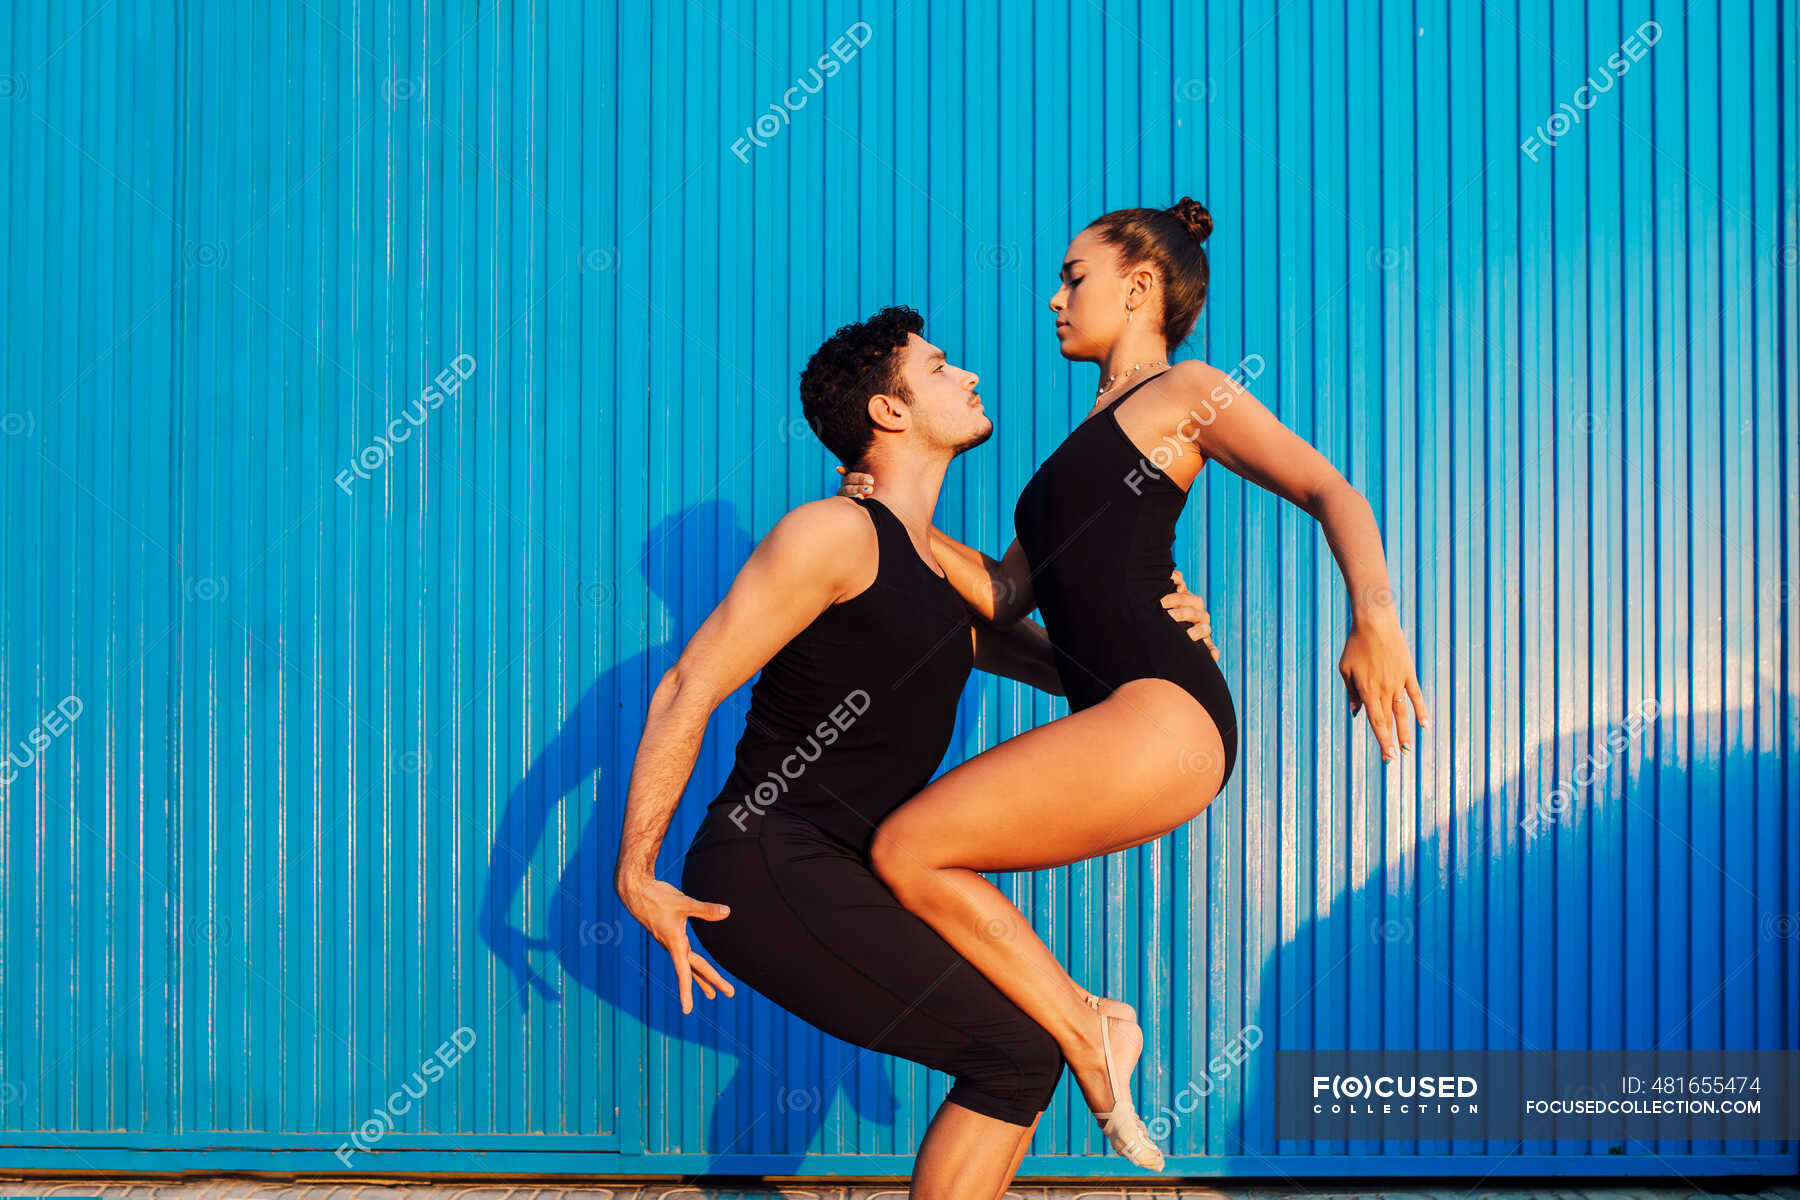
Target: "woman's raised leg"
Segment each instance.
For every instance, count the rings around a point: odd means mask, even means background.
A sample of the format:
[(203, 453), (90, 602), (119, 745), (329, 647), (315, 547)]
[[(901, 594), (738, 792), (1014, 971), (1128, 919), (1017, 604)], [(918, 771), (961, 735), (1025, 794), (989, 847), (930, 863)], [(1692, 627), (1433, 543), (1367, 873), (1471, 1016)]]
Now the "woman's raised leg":
[[(946, 773), (893, 812), (878, 829), (871, 851), (874, 868), (897, 896), (1058, 1041), (1091, 1109), (1104, 1113), (1116, 1104), (1105, 1070), (1099, 1019), (1081, 1000), (1083, 993), (1010, 900), (979, 872), (1043, 869), (1091, 858), (1161, 837), (1203, 811), (1221, 786), (1224, 763), (1222, 739), (1208, 712), (1176, 683), (1158, 679), (1129, 681), (1103, 702), (1012, 738)], [(1128, 1077), (1142, 1048), (1141, 1028), (1115, 1018), (1110, 1040), (1123, 1076)]]

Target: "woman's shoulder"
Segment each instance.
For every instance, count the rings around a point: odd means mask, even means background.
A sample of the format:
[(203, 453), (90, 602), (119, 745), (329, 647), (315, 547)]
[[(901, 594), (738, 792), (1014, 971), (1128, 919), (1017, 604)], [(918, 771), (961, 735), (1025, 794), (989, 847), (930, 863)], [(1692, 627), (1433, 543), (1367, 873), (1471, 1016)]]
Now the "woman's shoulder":
[(1164, 375), (1168, 382), (1184, 390), (1195, 388), (1209, 389), (1218, 382), (1229, 378), (1228, 372), (1201, 359), (1186, 359), (1173, 364)]
[(1204, 361), (1195, 359), (1180, 361), (1159, 377), (1159, 382), (1167, 381), (1161, 400), (1171, 420), (1190, 412), (1199, 412), (1209, 421), (1220, 411), (1230, 407), (1235, 401), (1248, 395), (1236, 372), (1226, 370)]

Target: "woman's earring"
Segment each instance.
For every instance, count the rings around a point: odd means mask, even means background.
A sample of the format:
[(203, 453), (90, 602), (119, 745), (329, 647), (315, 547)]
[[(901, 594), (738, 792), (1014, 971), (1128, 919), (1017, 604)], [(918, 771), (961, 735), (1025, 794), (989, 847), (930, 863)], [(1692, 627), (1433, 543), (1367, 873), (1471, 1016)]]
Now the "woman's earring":
[(1132, 308), (1128, 303), (1127, 308), (1127, 322), (1129, 323), (1132, 318)]

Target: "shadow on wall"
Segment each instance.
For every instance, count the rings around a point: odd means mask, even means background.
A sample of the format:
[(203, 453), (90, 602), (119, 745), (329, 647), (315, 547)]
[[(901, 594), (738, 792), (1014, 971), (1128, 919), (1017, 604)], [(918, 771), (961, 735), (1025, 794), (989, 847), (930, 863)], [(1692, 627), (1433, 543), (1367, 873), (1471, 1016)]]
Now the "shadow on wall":
[[(1778, 749), (1761, 755), (1726, 730), (1746, 728), (1747, 714), (1662, 710), (1632, 728), (1629, 717), (1522, 749), (1527, 769), (1492, 767), (1498, 785), (1440, 806), (1427, 800), (1401, 813), (1397, 791), (1376, 814), (1353, 809), (1329, 848), (1312, 844), (1321, 822), (1282, 843), (1334, 868), (1338, 881), (1324, 898), (1265, 896), (1263, 906), (1304, 907), (1293, 933), (1253, 968), (1205, 962), (1207, 1012), (1154, 1016), (1146, 1034), (1173, 1053), (1143, 1065), (1135, 1095), (1154, 1136), (1170, 1155), (1410, 1152), (1412, 1141), (1276, 1141), (1273, 1090), (1275, 1049), (1458, 1046), (1512, 1049), (1721, 1046), (1795, 1049), (1767, 983), (1793, 974), (1800, 943), (1791, 902), (1791, 852), (1755, 835), (1781, 823), (1750, 806), (1780, 805), (1786, 778)], [(821, 1034), (735, 980), (737, 997), (708, 1002), (696, 985), (694, 1013), (683, 1016), (669, 958), (621, 906), (611, 885), (630, 769), (649, 692), (754, 547), (729, 505), (710, 501), (664, 521), (647, 537), (642, 562), (650, 592), (681, 621), (680, 635), (606, 668), (581, 697), (510, 794), (492, 847), (479, 933), (528, 998), (560, 999), (540, 969), (552, 954), (567, 976), (649, 1034), (713, 1050), (724, 1084), (708, 1104), (706, 1153), (774, 1155), (766, 1174), (796, 1170), (840, 1095), (865, 1123), (895, 1124), (894, 1060)], [(715, 712), (690, 785), (663, 845), (657, 875), (673, 882), (695, 825), (727, 773), (748, 701), (748, 685)], [(540, 938), (514, 925), (512, 913), (556, 805), (576, 791), (593, 798), (577, 848), (561, 868)], [(1243, 928), (1243, 912), (1202, 912), (1205, 894), (1244, 895), (1241, 837), (1212, 836), (1206, 878), (1174, 881), (1168, 895), (1194, 897), (1194, 919), (1228, 931)], [(1616, 1141), (1506, 1143), (1420, 1140), (1420, 1153), (1623, 1153)], [(1242, 827), (1247, 791), (1238, 783), (1174, 838)], [(709, 569), (684, 571), (682, 547), (722, 548)], [(1191, 1022), (1204, 1025), (1201, 1062), (1186, 1061)], [(1707, 1144), (1665, 1143), (1661, 1153), (1715, 1153)], [(1105, 1152), (1099, 1134), (1078, 1122), (1087, 1153)], [(679, 1128), (679, 1120), (650, 1113), (650, 1128)], [(1756, 1152), (1757, 1142), (1733, 1141), (1727, 1152)], [(1733, 815), (1721, 800), (1729, 793), (1746, 807)], [(1269, 886), (1298, 876), (1284, 865)], [(1353, 837), (1376, 842), (1353, 855)], [(1220, 984), (1236, 968), (1244, 984)], [(963, 745), (964, 711), (952, 747)]]
[[(1341, 880), (1245, 978), (1241, 1013), (1209, 1014), (1209, 1062), (1167, 1073), (1140, 1108), (1169, 1153), (1642, 1155), (1780, 1154), (1792, 1148), (1771, 1140), (1677, 1141), (1422, 1138), (1302, 1140), (1275, 1138), (1276, 1049), (1461, 1048), (1503, 1050), (1694, 1048), (1799, 1050), (1780, 980), (1794, 977), (1800, 949), (1793, 903), (1792, 852), (1757, 833), (1780, 828), (1785, 772), (1779, 746), (1760, 752), (1741, 731), (1754, 728), (1753, 712), (1665, 710), (1649, 699), (1607, 724), (1562, 732), (1520, 754), (1525, 766), (1494, 767), (1495, 786), (1436, 805), (1350, 816), (1333, 849), (1314, 852)], [(1351, 867), (1350, 840), (1364, 830), (1375, 839), (1366, 865)], [(1254, 1041), (1244, 1062), (1220, 1053)]]
[[(639, 562), (654, 599), (678, 617), (678, 635), (606, 668), (585, 691), (509, 794), (491, 850), (477, 930), (523, 992), (515, 1008), (523, 1021), (532, 996), (554, 1004), (561, 995), (542, 970), (551, 954), (569, 979), (624, 1015), (624, 1036), (636, 1036), (631, 1021), (661, 1037), (711, 1049), (724, 1080), (720, 1096), (710, 1098), (705, 1150), (713, 1154), (769, 1153), (768, 1146), (811, 1146), (840, 1092), (863, 1120), (891, 1125), (897, 1108), (888, 1057), (825, 1036), (730, 976), (737, 995), (709, 1001), (695, 983), (693, 1013), (682, 1014), (674, 969), (665, 950), (623, 909), (612, 882), (629, 778), (649, 695), (697, 626), (720, 600), (755, 544), (729, 504), (713, 500), (660, 522), (647, 536)], [(658, 858), (658, 878), (677, 883), (684, 851), (705, 809), (728, 773), (750, 695), (748, 683), (715, 711), (686, 794), (678, 807)], [(573, 795), (589, 805), (578, 846), (563, 865), (545, 916), (546, 936), (535, 936), (518, 926), (514, 910), (557, 805)], [(814, 1040), (820, 1041), (822, 1061), (807, 1060), (806, 1078), (795, 1078), (788, 1048)], [(695, 570), (682, 546), (703, 548), (711, 568)], [(739, 1125), (744, 1113), (769, 1113), (780, 1119)], [(789, 1152), (774, 1174), (802, 1161), (803, 1152)]]

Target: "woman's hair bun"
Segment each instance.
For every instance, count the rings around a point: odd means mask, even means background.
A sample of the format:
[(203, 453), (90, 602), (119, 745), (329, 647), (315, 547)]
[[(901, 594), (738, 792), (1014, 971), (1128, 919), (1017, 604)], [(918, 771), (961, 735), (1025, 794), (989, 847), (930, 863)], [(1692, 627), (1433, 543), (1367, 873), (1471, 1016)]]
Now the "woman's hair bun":
[(1211, 214), (1204, 205), (1188, 196), (1183, 196), (1176, 204), (1165, 210), (1177, 218), (1196, 242), (1204, 242), (1214, 228)]

